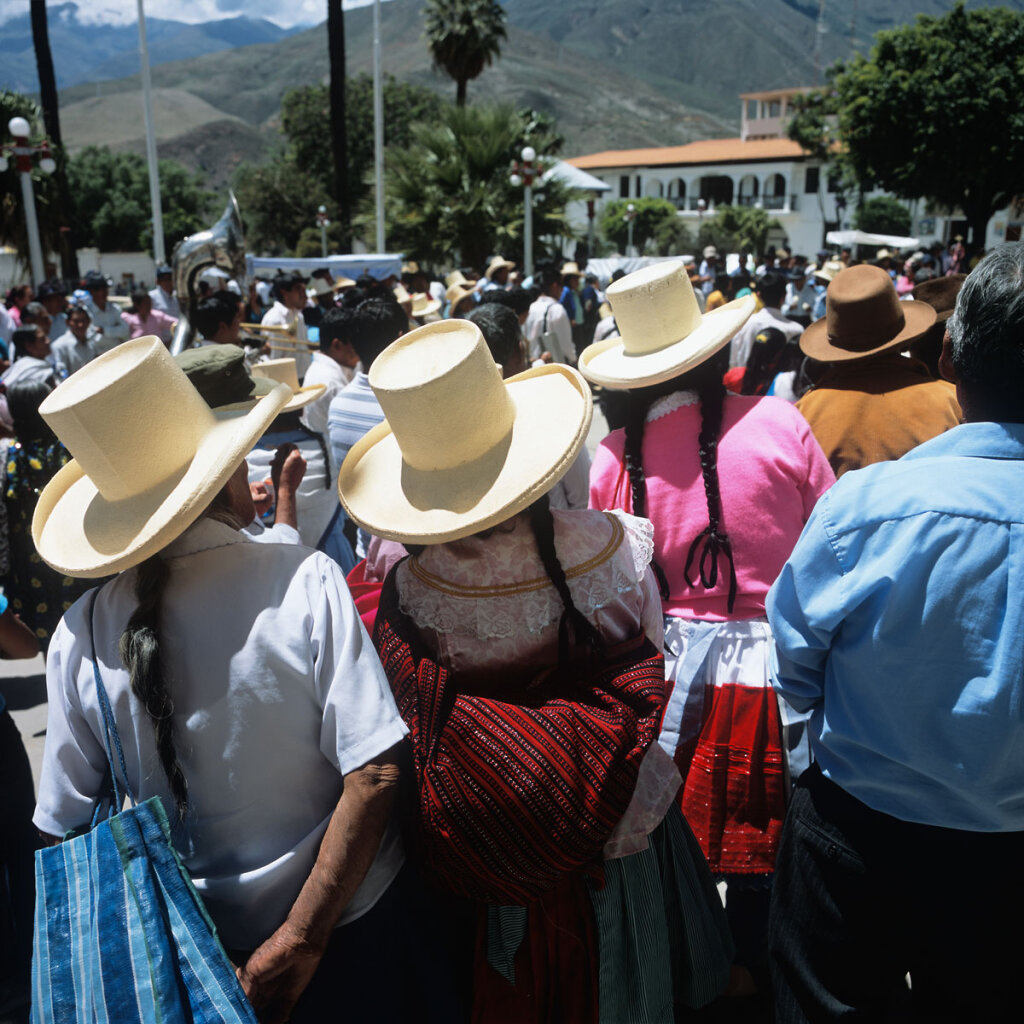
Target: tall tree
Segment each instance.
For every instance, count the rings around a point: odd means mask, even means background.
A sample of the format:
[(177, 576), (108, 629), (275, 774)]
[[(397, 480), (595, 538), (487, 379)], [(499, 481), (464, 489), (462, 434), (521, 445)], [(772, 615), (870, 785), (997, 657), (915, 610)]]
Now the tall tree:
[[(541, 164), (562, 145), (546, 116), (499, 106), (447, 107), (435, 119), (412, 126), (412, 144), (405, 148), (389, 147), (386, 173), (389, 238), (410, 258), (437, 263), (458, 262), (481, 267), (489, 254), (497, 252), (508, 258), (522, 258), (524, 202), (523, 187), (510, 184), (510, 165), (527, 143), (537, 150)], [(574, 236), (565, 219), (565, 204), (577, 195), (556, 177), (535, 183), (533, 199), (533, 228), (538, 241), (548, 236)]]
[(878, 33), (870, 58), (859, 57), (830, 70), (831, 89), (796, 129), (805, 135), (819, 129), (826, 141), (832, 133), (839, 143), (838, 160), (851, 170), (862, 190), (875, 185), (906, 198), (924, 198), (949, 209), (961, 208), (969, 222), (973, 244), (983, 247), (988, 219), (1022, 192), (1020, 170), (1024, 160), (1024, 117), (1021, 112), (1021, 97), (1024, 93), (1024, 14), (1007, 8), (983, 8), (967, 11), (960, 2), (944, 17), (919, 16), (916, 24)]
[(427, 0), (424, 11), (426, 36), (435, 66), (450, 76), (457, 83), (456, 105), (465, 106), (467, 82), (478, 77), (500, 54), (500, 42), (507, 38), (504, 8), (495, 0)]
[(347, 252), (350, 247), (351, 208), (349, 200), (347, 126), (346, 113), (346, 64), (344, 16), (342, 0), (328, 0), (327, 26), (330, 69), (330, 127), (334, 168), (334, 194), (342, 230), (343, 245)]
[(55, 152), (57, 167), (55, 174), (56, 190), (55, 201), (56, 213), (64, 228), (60, 252), (63, 278), (75, 281), (79, 275), (75, 237), (71, 222), (72, 203), (68, 188), (65, 157), (63, 151), (59, 114), (58, 95), (54, 68), (48, 34), (47, 12), (45, 2), (40, 1), (30, 4), (30, 19), (40, 87), (40, 101), (46, 133)]

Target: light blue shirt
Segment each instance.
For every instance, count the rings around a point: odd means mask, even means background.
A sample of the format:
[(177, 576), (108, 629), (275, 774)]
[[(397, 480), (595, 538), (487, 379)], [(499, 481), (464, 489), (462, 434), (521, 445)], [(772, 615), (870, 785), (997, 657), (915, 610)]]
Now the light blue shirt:
[(797, 710), (811, 710), (812, 750), (825, 775), (870, 807), (905, 820), (982, 832), (1024, 830), (1024, 425), (986, 422), (961, 425), (923, 444), (900, 459), (848, 473), (820, 499), (793, 553), (767, 597), (767, 612), (776, 641), (772, 678), (779, 693)]
[[(360, 369), (349, 384), (337, 394), (330, 404), (328, 414), (328, 428), (333, 458), (336, 466), (340, 468), (351, 447), (371, 429), (386, 418), (369, 383), (367, 374)], [(359, 528), (356, 555), (364, 558), (370, 535)]]

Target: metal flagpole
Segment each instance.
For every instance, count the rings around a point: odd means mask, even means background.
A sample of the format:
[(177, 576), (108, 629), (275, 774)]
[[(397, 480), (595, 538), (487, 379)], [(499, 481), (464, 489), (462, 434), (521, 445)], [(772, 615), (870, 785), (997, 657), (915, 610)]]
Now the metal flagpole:
[(375, 178), (376, 230), (376, 251), (381, 253), (385, 252), (384, 197), (384, 156), (383, 152), (384, 138), (380, 17), (380, 0), (374, 0), (373, 25), (374, 110), (374, 156)]
[(156, 144), (152, 108), (152, 87), (146, 35), (144, 5), (143, 0), (137, 0), (141, 81), (142, 83), (147, 157), (152, 213), (154, 259), (158, 266), (166, 261)]

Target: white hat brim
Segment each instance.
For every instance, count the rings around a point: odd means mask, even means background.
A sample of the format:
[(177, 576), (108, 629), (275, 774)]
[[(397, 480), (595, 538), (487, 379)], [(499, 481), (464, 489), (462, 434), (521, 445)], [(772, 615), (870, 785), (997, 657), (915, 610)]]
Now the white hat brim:
[(41, 557), (57, 571), (72, 577), (97, 578), (126, 570), (163, 549), (197, 520), (287, 402), (290, 389), (283, 384), (257, 402), (249, 411), (211, 410), (216, 422), (202, 439), (195, 455), (185, 468), (160, 485), (134, 497), (115, 502), (106, 500), (75, 459), (68, 463), (51, 480), (40, 494), (32, 524), (32, 538)]
[(567, 472), (584, 444), (592, 419), (592, 395), (578, 371), (560, 364), (550, 364), (525, 371), (504, 382), (516, 409), (512, 428), (506, 438), (481, 458), (451, 470), (418, 471), (406, 464), (387, 420), (372, 429), (350, 449), (339, 474), (339, 496), (350, 517), (377, 537), (406, 543), (433, 544), (459, 539), (496, 525), (522, 511), (550, 489)]
[(298, 391), (292, 392), (292, 397), (283, 407), (280, 414), (293, 412), (303, 408), (322, 396), (326, 390), (326, 383), (299, 387)]
[(589, 346), (579, 356), (579, 369), (589, 381), (611, 389), (630, 389), (649, 386), (667, 381), (701, 364), (721, 350), (743, 326), (755, 310), (756, 302), (751, 295), (733, 301), (703, 315), (699, 326), (690, 334), (655, 351), (641, 354), (628, 354), (623, 337), (613, 336)]

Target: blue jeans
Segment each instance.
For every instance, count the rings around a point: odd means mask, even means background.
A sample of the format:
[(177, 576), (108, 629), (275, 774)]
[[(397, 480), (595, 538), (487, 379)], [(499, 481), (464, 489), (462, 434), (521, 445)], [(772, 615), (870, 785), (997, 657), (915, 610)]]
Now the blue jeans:
[[(1020, 1019), (1020, 923), (1024, 916), (1024, 833), (974, 833), (906, 822), (869, 808), (828, 779), (813, 765), (799, 779), (784, 827), (773, 886), (769, 938), (778, 1022), (822, 1022), (844, 1020), (996, 1021)], [(908, 971), (913, 985), (909, 999), (903, 980)]]

